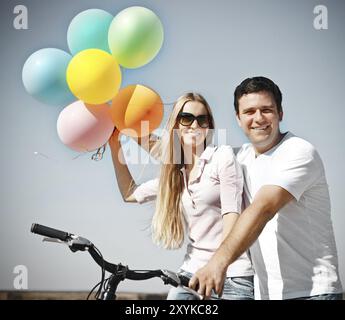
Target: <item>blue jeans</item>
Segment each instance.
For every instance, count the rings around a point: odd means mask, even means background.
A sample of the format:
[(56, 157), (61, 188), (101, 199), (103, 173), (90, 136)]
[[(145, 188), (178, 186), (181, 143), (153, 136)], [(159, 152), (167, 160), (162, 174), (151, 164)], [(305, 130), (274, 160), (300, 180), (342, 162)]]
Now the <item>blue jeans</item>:
[[(230, 277), (226, 278), (224, 285), (223, 293), (220, 299), (215, 292), (212, 292), (211, 299), (214, 300), (224, 299), (225, 300), (254, 300), (254, 291), (253, 276), (244, 276), (240, 277)], [(171, 288), (168, 294), (167, 300), (197, 300), (197, 298), (191, 293), (185, 290), (181, 286), (176, 288)], [(189, 278), (193, 276), (191, 273), (182, 270), (178, 273)]]
[(343, 294), (341, 293), (336, 293), (332, 294), (324, 294), (312, 296), (304, 297), (294, 298), (290, 300), (343, 300)]

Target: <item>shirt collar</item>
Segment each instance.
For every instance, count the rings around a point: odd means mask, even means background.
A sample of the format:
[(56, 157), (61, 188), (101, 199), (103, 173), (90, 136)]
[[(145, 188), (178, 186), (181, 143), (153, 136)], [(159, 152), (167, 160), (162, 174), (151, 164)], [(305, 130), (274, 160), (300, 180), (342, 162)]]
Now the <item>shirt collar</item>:
[[(204, 163), (209, 161), (216, 150), (217, 148), (218, 147), (212, 144), (209, 144), (202, 153), (200, 157), (199, 158), (199, 165), (201, 165), (201, 163), (206, 164)], [(180, 170), (183, 172), (185, 172), (185, 167), (183, 166)]]
[(212, 144), (209, 144), (206, 148), (201, 155), (199, 159), (202, 160), (209, 161), (216, 150), (217, 148), (218, 147)]
[(282, 139), (281, 139), (279, 143), (278, 143), (270, 149), (263, 153), (257, 156), (256, 156), (254, 148), (252, 144), (251, 145), (252, 151), (254, 158), (265, 157), (270, 156), (279, 146), (283, 144), (283, 142), (292, 137), (293, 136), (295, 136), (289, 131), (288, 131), (283, 134), (284, 135)]

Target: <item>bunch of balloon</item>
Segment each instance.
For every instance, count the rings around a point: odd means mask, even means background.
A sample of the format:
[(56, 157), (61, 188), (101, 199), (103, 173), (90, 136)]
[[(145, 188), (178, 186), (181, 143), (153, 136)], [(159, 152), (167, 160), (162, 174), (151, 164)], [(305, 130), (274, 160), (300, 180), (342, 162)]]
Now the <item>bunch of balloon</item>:
[[(138, 121), (145, 120), (149, 121), (151, 131), (158, 127), (163, 115), (163, 108), (161, 103), (153, 103), (153, 99), (148, 98), (153, 90), (140, 86), (135, 86), (132, 99), (135, 103), (118, 105), (115, 101), (120, 101), (120, 97), (116, 99), (121, 85), (122, 75), (120, 65), (125, 68), (138, 68), (150, 62), (157, 54), (163, 44), (163, 27), (158, 17), (151, 10), (141, 7), (130, 7), (120, 12), (114, 17), (108, 12), (98, 9), (91, 9), (83, 11), (73, 18), (68, 28), (67, 35), (67, 41), (69, 49), (72, 55), (59, 49), (49, 48), (39, 50), (31, 55), (24, 64), (22, 75), (23, 82), (27, 92), (41, 102), (52, 105), (65, 107), (59, 115), (57, 123), (57, 129), (60, 140), (67, 146), (79, 152), (92, 151), (98, 149), (108, 141), (116, 125), (124, 129), (132, 127), (137, 130)], [(116, 122), (121, 118), (127, 121)], [(113, 99), (111, 107), (107, 104)], [(156, 98), (160, 101), (159, 96), (155, 93)], [(158, 110), (152, 111), (152, 106)], [(118, 114), (114, 119), (113, 113)], [(144, 134), (139, 130), (138, 135)]]
[(110, 54), (107, 40), (109, 27), (113, 18), (111, 14), (103, 10), (97, 9), (90, 9), (80, 13), (73, 18), (68, 28), (67, 35), (67, 41), (70, 52), (74, 55), (69, 64), (66, 71), (66, 80), (70, 90), (79, 100), (68, 106), (60, 113), (57, 124), (57, 128), (60, 139), (64, 144), (77, 151), (91, 151), (99, 148), (107, 142), (113, 131), (114, 127), (109, 116), (109, 107), (106, 103), (116, 95), (120, 87), (122, 77), (120, 68), (115, 58)]

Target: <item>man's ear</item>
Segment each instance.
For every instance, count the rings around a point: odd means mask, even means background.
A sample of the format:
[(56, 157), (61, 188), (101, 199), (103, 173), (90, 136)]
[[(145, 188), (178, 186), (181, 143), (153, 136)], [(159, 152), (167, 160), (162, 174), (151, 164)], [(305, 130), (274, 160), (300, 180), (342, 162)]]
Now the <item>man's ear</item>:
[(282, 121), (283, 117), (283, 111), (279, 112), (279, 121)]
[(239, 126), (242, 127), (241, 125), (240, 116), (239, 118), (239, 113), (236, 113), (236, 119)]

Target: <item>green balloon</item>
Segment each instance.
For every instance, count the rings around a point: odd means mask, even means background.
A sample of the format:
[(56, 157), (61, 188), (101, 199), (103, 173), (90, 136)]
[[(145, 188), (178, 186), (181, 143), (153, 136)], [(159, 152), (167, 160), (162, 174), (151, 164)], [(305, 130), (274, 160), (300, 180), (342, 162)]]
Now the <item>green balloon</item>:
[(150, 62), (158, 53), (162, 45), (164, 37), (164, 33), (162, 23), (156, 14), (147, 8), (135, 6), (136, 7), (130, 7), (122, 11), (115, 16), (110, 26), (108, 34), (108, 42), (111, 52), (121, 66), (128, 68), (138, 68)]

